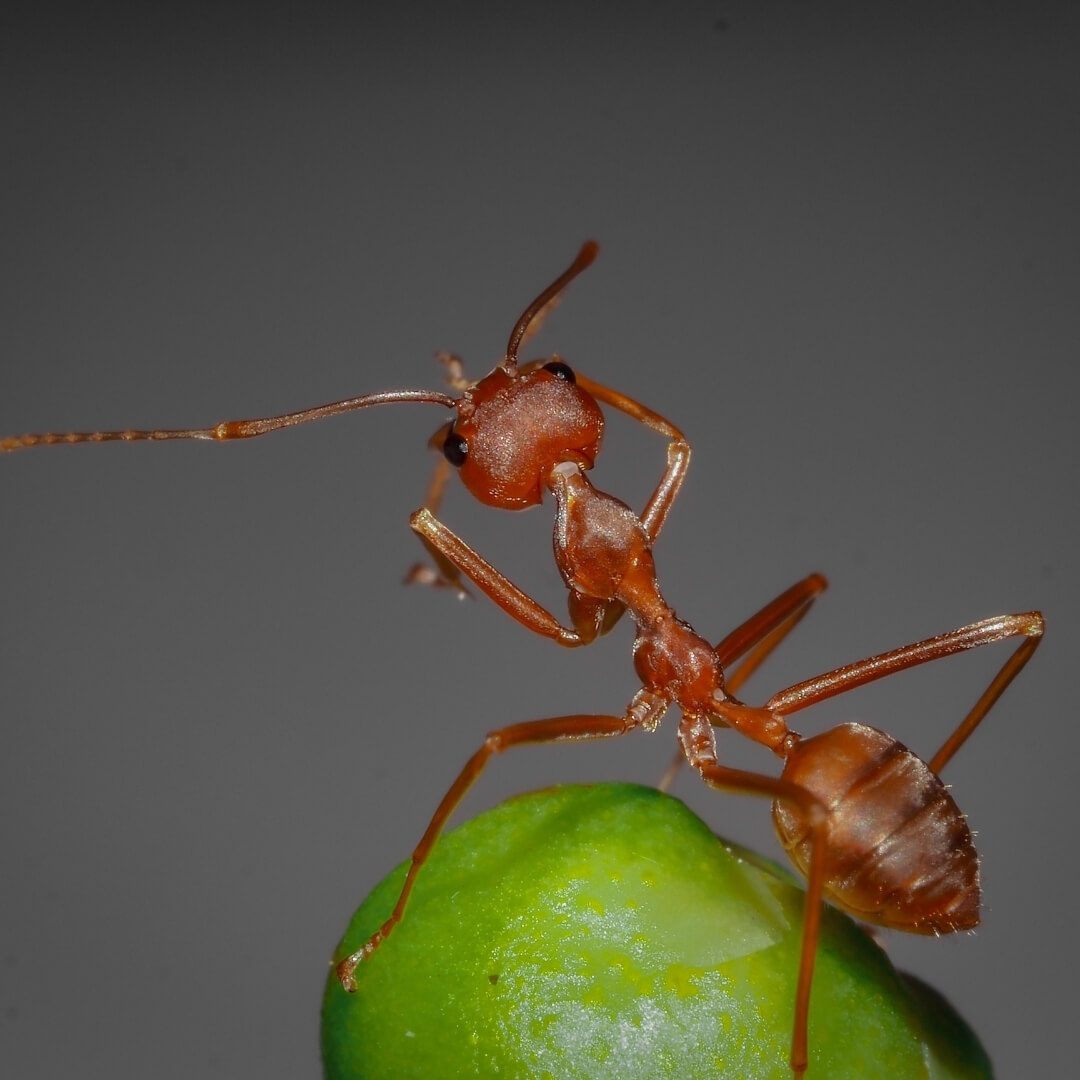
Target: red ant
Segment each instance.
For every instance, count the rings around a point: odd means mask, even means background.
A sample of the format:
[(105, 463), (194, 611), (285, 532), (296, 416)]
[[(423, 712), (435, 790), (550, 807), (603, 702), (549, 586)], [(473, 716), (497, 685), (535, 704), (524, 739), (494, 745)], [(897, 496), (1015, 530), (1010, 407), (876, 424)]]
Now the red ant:
[[(673, 613), (659, 589), (651, 551), (686, 475), (691, 448), (676, 426), (641, 404), (575, 373), (558, 358), (517, 365), (518, 350), (566, 285), (594, 261), (598, 247), (586, 242), (571, 266), (530, 304), (513, 328), (503, 360), (484, 378), (468, 384), (456, 357), (445, 357), (458, 399), (435, 391), (399, 390), (367, 395), (270, 418), (224, 422), (207, 429), (25, 435), (0, 441), (0, 452), (47, 444), (150, 439), (236, 440), (374, 405), (402, 402), (433, 402), (457, 412), (430, 440), (444, 455), (425, 503), (409, 520), (435, 561), (435, 568), (415, 568), (409, 578), (462, 589), (463, 575), (522, 625), (566, 647), (586, 646), (628, 611), (636, 626), (632, 660), (642, 685), (622, 715), (572, 715), (515, 724), (490, 733), (447, 791), (420, 842), (392, 914), (362, 947), (337, 966), (344, 989), (355, 990), (354, 973), (401, 921), (413, 886), (447, 820), (492, 756), (518, 744), (611, 737), (637, 729), (653, 732), (671, 704), (680, 707), (680, 752), (710, 786), (772, 797), (774, 822), (781, 842), (808, 881), (790, 1060), (796, 1077), (807, 1068), (807, 1017), (823, 897), (865, 921), (918, 933), (941, 934), (974, 928), (981, 917), (978, 860), (970, 829), (938, 775), (1034, 653), (1045, 624), (1039, 612), (997, 616), (839, 668), (781, 691), (757, 708), (738, 701), (734, 693), (794, 627), (828, 584), (814, 573), (776, 598), (714, 646)], [(889, 735), (858, 723), (845, 723), (806, 740), (788, 727), (786, 718), (802, 709), (908, 667), (1013, 637), (1023, 638), (971, 710), (927, 764)], [(554, 555), (569, 592), (569, 628), (523, 592), (433, 516), (452, 466), (478, 501), (501, 509), (519, 509), (538, 504), (546, 488), (556, 500)], [(616, 409), (668, 438), (667, 467), (642, 514), (594, 487), (587, 477), (600, 448), (604, 422), (600, 403)], [(775, 752), (785, 763), (780, 777), (726, 767), (717, 760), (715, 728), (731, 727)]]

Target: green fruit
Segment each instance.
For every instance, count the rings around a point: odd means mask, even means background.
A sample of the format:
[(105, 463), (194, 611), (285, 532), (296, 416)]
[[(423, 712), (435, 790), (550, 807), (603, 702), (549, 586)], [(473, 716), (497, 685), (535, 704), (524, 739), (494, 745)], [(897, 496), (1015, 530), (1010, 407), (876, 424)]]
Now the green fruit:
[[(512, 799), (442, 837), (420, 876), (403, 921), (356, 973), (357, 992), (347, 995), (331, 970), (323, 1003), (322, 1055), (328, 1080), (454, 1080), (471, 1077), (603, 1080), (792, 1078), (788, 1063), (804, 894), (779, 873), (726, 847), (685, 805), (650, 788), (612, 784), (550, 789)], [(823, 921), (811, 1002), (807, 1080), (900, 1080), (990, 1077), (990, 1066), (976, 1038), (941, 998), (897, 974), (876, 944), (849, 918), (829, 908)], [(405, 864), (383, 881), (357, 911), (335, 955), (335, 962), (358, 948), (391, 911), (404, 878)]]

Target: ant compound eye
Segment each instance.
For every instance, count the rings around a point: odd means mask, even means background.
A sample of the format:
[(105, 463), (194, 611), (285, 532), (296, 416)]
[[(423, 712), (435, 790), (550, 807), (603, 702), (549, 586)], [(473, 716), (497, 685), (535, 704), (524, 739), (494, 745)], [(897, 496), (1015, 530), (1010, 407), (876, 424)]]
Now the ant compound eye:
[(576, 383), (575, 375), (570, 367), (561, 361), (552, 361), (544, 365), (544, 370), (548, 371), (561, 380), (571, 383)]
[(445, 457), (452, 466), (459, 467), (463, 465), (468, 455), (468, 443), (464, 438), (451, 429), (444, 442), (442, 449)]

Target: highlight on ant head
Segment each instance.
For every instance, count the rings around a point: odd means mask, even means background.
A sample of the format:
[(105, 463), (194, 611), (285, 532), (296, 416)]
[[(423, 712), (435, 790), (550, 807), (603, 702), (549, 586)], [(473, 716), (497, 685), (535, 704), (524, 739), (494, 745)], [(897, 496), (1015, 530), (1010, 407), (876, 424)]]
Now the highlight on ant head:
[(545, 484), (557, 464), (571, 460), (587, 470), (592, 467), (602, 440), (604, 417), (593, 397), (577, 385), (572, 369), (560, 360), (531, 364), (509, 375), (501, 365), (465, 391), (456, 404), (459, 417), (445, 429), (441, 448), (449, 463), (456, 467), (468, 491), (483, 504), (505, 509), (520, 509), (540, 503)]

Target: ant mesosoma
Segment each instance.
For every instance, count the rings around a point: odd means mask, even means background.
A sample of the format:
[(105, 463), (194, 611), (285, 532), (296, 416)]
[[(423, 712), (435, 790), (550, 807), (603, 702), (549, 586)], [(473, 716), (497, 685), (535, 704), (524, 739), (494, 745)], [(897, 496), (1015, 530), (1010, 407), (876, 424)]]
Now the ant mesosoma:
[[(714, 646), (677, 617), (660, 592), (651, 551), (687, 473), (691, 448), (677, 427), (646, 406), (575, 373), (558, 358), (518, 365), (518, 350), (565, 287), (595, 260), (597, 244), (588, 242), (568, 269), (532, 302), (515, 324), (502, 362), (476, 383), (466, 381), (457, 357), (443, 356), (456, 397), (429, 390), (395, 390), (347, 399), (311, 409), (262, 419), (227, 421), (207, 429), (41, 434), (2, 439), (0, 452), (60, 443), (176, 439), (232, 441), (366, 407), (399, 402), (432, 402), (456, 413), (430, 440), (443, 455), (424, 504), (409, 520), (436, 564), (413, 569), (410, 579), (462, 589), (464, 577), (524, 626), (566, 647), (584, 646), (611, 629), (626, 610), (636, 626), (632, 661), (642, 685), (622, 715), (572, 715), (514, 724), (490, 733), (446, 793), (413, 855), (404, 886), (389, 918), (360, 949), (340, 963), (336, 971), (345, 989), (355, 989), (354, 973), (401, 921), (414, 883), (447, 820), (492, 756), (520, 744), (618, 736), (634, 730), (654, 731), (671, 704), (680, 707), (680, 753), (710, 786), (772, 797), (774, 823), (782, 844), (808, 881), (789, 1063), (796, 1077), (807, 1068), (807, 1020), (822, 901), (824, 897), (861, 919), (916, 933), (939, 934), (974, 928), (981, 917), (978, 861), (970, 829), (938, 775), (1029, 659), (1040, 641), (1045, 623), (1038, 611), (994, 617), (827, 672), (778, 692), (760, 707), (743, 704), (734, 693), (800, 620), (828, 583), (815, 573), (784, 592)], [(889, 735), (858, 723), (845, 723), (806, 740), (788, 727), (787, 718), (802, 709), (888, 675), (955, 653), (1015, 637), (1022, 639), (966, 717), (926, 764)], [(545, 488), (555, 500), (554, 556), (569, 591), (569, 628), (511, 582), (433, 515), (452, 468), (476, 500), (493, 507), (516, 510), (539, 503)], [(628, 415), (668, 439), (666, 469), (642, 514), (593, 486), (587, 475), (599, 452), (604, 422), (601, 403)], [(780, 777), (727, 767), (719, 762), (714, 734), (717, 727), (734, 729), (773, 751), (784, 762)]]

